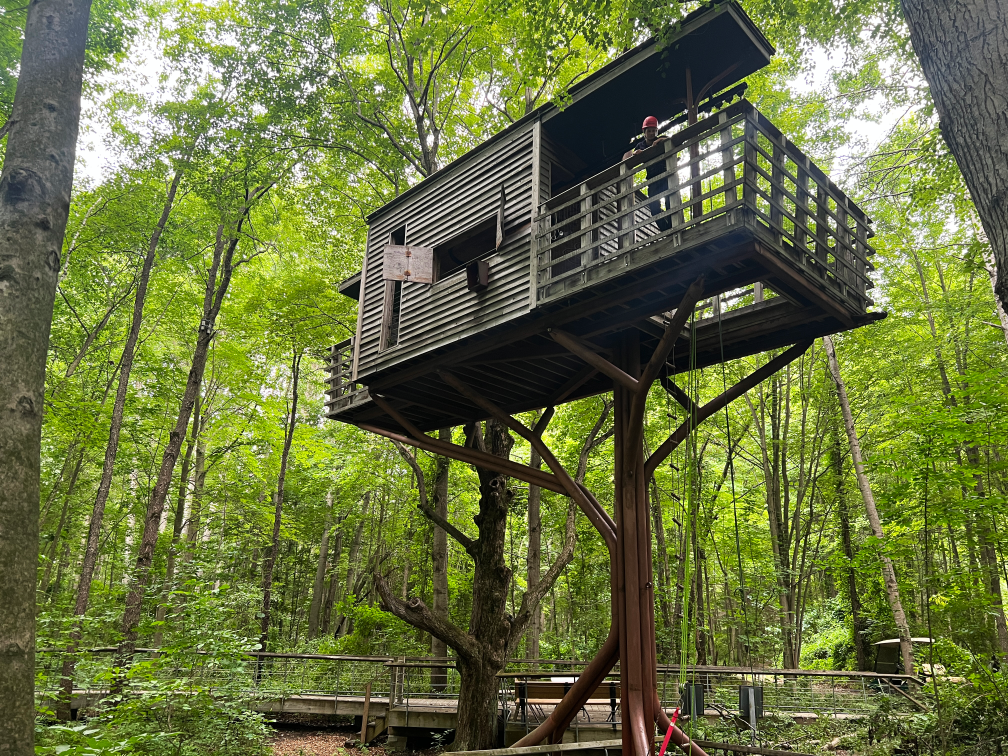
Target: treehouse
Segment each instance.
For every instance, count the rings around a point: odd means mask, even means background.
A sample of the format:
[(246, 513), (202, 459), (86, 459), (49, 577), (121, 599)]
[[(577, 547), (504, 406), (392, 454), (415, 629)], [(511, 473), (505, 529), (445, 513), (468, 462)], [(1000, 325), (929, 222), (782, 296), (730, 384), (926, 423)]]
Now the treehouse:
[[(622, 333), (634, 330), (643, 361), (651, 354), (688, 286), (702, 274), (704, 296), (691, 316), (695, 345), (681, 338), (664, 366), (669, 375), (855, 327), (882, 317), (869, 311), (871, 222), (864, 212), (744, 97), (743, 78), (767, 65), (775, 50), (737, 4), (728, 1), (694, 11), (667, 40), (644, 42), (572, 88), (564, 104), (542, 106), (371, 214), (362, 272), (342, 283), (339, 291), (360, 301), (355, 337), (333, 347), (326, 413), (331, 419), (398, 431), (402, 428), (370, 396), (378, 392), (421, 430), (458, 425), (487, 415), (471, 402), (452, 394), (436, 371), (450, 369), (513, 414), (611, 390), (612, 379), (558, 340), (559, 336), (605, 356)], [(646, 115), (656, 115), (665, 139), (623, 160)]]
[[(623, 756), (653, 753), (655, 725), (692, 756), (705, 754), (665, 714), (658, 699), (648, 479), (702, 421), (806, 351), (813, 338), (867, 324), (885, 315), (869, 311), (871, 222), (864, 212), (744, 97), (744, 78), (767, 64), (775, 51), (737, 4), (726, 1), (694, 11), (662, 41), (643, 42), (571, 89), (562, 104), (541, 107), (371, 214), (363, 271), (340, 285), (340, 291), (359, 300), (356, 336), (332, 348), (327, 415), (381, 435), (569, 496), (601, 535), (610, 555), (612, 616), (608, 638), (547, 719), (515, 745), (555, 744), (615, 663), (619, 663)], [(614, 494), (611, 514), (585, 486), (577, 484), (543, 439), (543, 431), (559, 403), (613, 391)], [(550, 472), (428, 435), (431, 430), (492, 417), (531, 443)], [(675, 374), (793, 344), (702, 407), (677, 386)], [(648, 455), (642, 442), (647, 393), (656, 380), (686, 409), (684, 422)], [(429, 631), (418, 604), (383, 595), (390, 612)], [(663, 140), (637, 142), (642, 120), (656, 115)], [(513, 417), (515, 412), (546, 408), (532, 429)]]

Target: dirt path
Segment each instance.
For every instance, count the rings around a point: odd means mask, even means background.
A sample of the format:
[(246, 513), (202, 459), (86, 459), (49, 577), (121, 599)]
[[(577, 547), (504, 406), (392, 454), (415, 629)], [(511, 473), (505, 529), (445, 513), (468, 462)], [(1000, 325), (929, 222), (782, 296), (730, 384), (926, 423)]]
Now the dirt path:
[(365, 749), (358, 747), (346, 747), (346, 742), (356, 743), (359, 733), (355, 733), (348, 728), (330, 728), (316, 729), (309, 726), (281, 726), (270, 741), (274, 756), (434, 756), (439, 750), (431, 750), (408, 752), (394, 752), (386, 750), (384, 743), (379, 743)]

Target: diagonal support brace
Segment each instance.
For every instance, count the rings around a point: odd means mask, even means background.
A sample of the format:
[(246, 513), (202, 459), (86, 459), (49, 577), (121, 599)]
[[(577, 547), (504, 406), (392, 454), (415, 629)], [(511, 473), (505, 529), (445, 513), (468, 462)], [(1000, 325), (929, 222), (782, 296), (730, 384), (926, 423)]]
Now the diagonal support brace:
[(706, 404), (697, 411), (691, 412), (686, 420), (657, 448), (645, 462), (645, 480), (650, 479), (656, 469), (689, 434), (698, 425), (731, 402), (805, 353), (814, 340), (806, 340), (793, 346), (764, 365), (717, 397)]
[(685, 391), (675, 383), (671, 377), (661, 376), (659, 379), (663, 387), (672, 397), (679, 404), (690, 414), (699, 411), (699, 407)]
[(643, 433), (643, 419), (646, 407), (647, 396), (651, 386), (659, 374), (688, 320), (693, 313), (697, 302), (704, 293), (704, 276), (699, 276), (685, 293), (650, 360), (642, 372), (631, 406), (628, 424), (629, 433), (626, 438), (624, 453), (628, 459), (635, 459), (637, 454), (642, 453), (641, 440)]
[(441, 441), (424, 434), (386, 399), (376, 394), (371, 394), (372, 398), (379, 407), (409, 433), (408, 437), (368, 424), (358, 424), (361, 429), (377, 434), (398, 442), (501, 473), (561, 494), (567, 494), (566, 490), (553, 474), (527, 466), (506, 460), (479, 450)]
[(611, 378), (614, 382), (618, 383), (633, 391), (637, 391), (638, 381), (597, 353), (598, 348), (572, 334), (559, 329), (550, 329), (549, 334), (554, 340), (579, 357), (595, 369)]
[(604, 509), (599, 506), (593, 497), (588, 497), (581, 489), (538, 435), (465, 384), (454, 375), (446, 371), (438, 371), (438, 375), (449, 385), (470, 401), (526, 440), (533, 446), (564, 488), (564, 493), (572, 498), (605, 540), (611, 552), (615, 554), (616, 532), (615, 524)]

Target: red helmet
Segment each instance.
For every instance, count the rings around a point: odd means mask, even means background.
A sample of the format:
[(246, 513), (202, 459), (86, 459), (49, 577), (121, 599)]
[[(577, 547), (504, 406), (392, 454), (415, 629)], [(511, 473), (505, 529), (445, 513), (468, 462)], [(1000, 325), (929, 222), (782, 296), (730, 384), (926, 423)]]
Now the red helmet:
[(644, 119), (642, 129), (653, 128), (658, 128), (658, 123), (657, 118), (653, 116), (649, 116)]

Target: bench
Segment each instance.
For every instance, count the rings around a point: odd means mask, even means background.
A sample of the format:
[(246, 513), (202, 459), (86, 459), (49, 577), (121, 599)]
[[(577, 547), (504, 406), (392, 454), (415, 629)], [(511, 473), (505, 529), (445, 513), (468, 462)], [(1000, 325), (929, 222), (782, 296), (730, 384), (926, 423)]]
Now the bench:
[[(516, 713), (521, 712), (521, 722), (527, 722), (530, 714), (540, 723), (547, 718), (542, 706), (547, 705), (557, 706), (574, 684), (574, 677), (564, 681), (532, 679), (515, 679), (515, 697)], [(620, 683), (616, 681), (603, 681), (591, 694), (581, 709), (585, 714), (586, 718), (591, 721), (590, 715), (585, 706), (590, 705), (609, 705), (609, 715), (605, 721), (612, 722), (615, 727), (617, 713), (620, 701)]]

